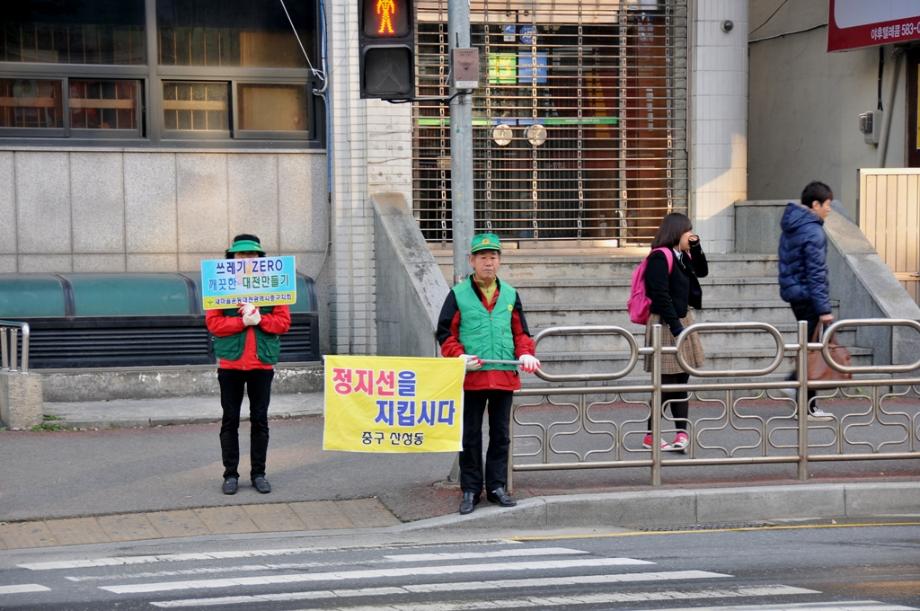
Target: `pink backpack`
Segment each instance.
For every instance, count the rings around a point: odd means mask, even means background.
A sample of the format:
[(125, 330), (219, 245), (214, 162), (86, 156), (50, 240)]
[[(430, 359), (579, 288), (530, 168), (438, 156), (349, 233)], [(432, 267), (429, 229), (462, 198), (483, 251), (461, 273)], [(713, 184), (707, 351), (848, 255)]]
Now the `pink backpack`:
[[(648, 255), (634, 270), (632, 275), (630, 296), (627, 302), (627, 308), (631, 322), (639, 324), (646, 324), (649, 318), (651, 301), (646, 293), (645, 282), (645, 275), (648, 259)], [(673, 253), (670, 248), (660, 247), (652, 250), (651, 252), (659, 251), (663, 251), (668, 265), (668, 273), (670, 274), (673, 269)]]

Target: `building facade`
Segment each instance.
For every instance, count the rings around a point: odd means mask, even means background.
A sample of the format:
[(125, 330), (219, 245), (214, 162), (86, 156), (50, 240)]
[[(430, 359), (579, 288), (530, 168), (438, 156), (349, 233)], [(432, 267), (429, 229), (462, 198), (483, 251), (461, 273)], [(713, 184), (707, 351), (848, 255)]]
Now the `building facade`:
[[(358, 3), (309, 0), (255, 3), (238, 0), (97, 0), (75, 4), (56, 0), (23, 0), (5, 21), (0, 53), (0, 273), (194, 271), (200, 259), (218, 256), (235, 232), (257, 232), (269, 251), (297, 255), (299, 271), (317, 279), (322, 352), (373, 353), (376, 344), (372, 193), (400, 192), (411, 207), (427, 240), (439, 246), (450, 243), (449, 111), (432, 99), (447, 96), (447, 0), (416, 1), (416, 79), (418, 102), (403, 105), (359, 98)], [(667, 211), (687, 211), (712, 252), (733, 249), (732, 203), (747, 196), (747, 3), (722, 0), (479, 0), (470, 3), (472, 40), (480, 55), (479, 89), (473, 94), (476, 229), (491, 229), (522, 247), (544, 247), (548, 241), (608, 249), (645, 244)]]

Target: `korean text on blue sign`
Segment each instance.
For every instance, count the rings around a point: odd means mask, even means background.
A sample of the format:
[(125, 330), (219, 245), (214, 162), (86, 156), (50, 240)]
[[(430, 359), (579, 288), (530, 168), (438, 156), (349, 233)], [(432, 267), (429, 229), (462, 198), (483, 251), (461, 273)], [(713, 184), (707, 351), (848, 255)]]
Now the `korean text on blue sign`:
[(224, 259), (202, 260), (201, 265), (202, 296), (203, 310), (226, 309), (238, 306), (241, 303), (251, 303), (257, 307), (279, 305), (288, 305), (296, 302), (296, 274), (295, 257), (290, 256), (237, 259)]

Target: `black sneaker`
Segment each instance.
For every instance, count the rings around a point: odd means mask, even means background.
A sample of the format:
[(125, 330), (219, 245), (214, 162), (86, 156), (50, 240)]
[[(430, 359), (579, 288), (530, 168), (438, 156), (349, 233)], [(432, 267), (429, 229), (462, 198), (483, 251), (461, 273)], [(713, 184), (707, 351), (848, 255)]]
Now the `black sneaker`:
[(222, 488), (223, 493), (227, 495), (232, 495), (236, 493), (238, 489), (238, 478), (234, 477), (225, 477)]
[(267, 494), (271, 492), (271, 486), (267, 479), (266, 479), (264, 475), (260, 475), (255, 477), (252, 481), (252, 485), (258, 492), (263, 494)]

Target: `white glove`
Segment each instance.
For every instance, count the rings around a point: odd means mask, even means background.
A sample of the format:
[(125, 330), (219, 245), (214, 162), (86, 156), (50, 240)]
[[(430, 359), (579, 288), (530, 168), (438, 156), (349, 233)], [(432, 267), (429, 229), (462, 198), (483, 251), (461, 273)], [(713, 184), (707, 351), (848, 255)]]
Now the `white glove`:
[(239, 310), (240, 314), (244, 316), (250, 315), (256, 310), (255, 306), (251, 303), (245, 303), (240, 305)]
[(540, 366), (540, 361), (534, 356), (525, 354), (519, 358), (519, 362), (521, 370), (527, 373), (534, 373)]
[(245, 326), (258, 326), (261, 321), (261, 313), (257, 310), (255, 310), (251, 313), (243, 316), (243, 321)]
[(464, 360), (467, 371), (473, 371), (481, 369), (482, 365), (482, 361), (478, 356), (472, 355), (463, 354), (459, 357)]

